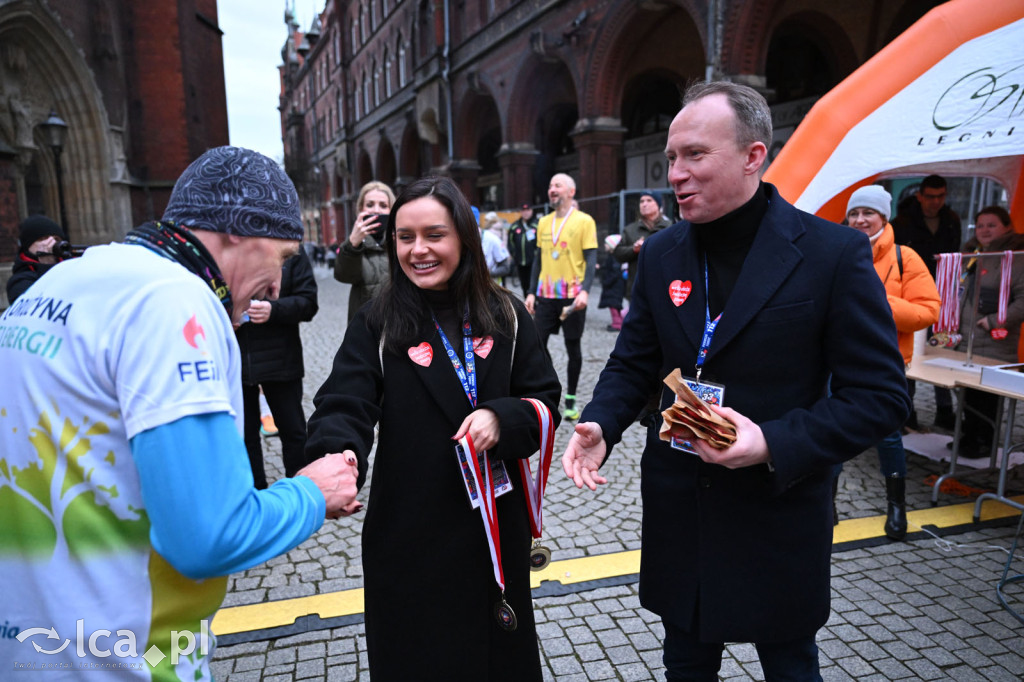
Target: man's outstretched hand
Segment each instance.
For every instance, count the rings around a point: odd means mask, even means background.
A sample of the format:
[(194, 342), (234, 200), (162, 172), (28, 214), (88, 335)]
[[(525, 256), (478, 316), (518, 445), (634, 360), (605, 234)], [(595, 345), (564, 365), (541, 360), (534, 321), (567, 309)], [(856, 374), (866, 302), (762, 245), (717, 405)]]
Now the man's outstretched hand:
[(576, 425), (572, 436), (562, 459), (563, 469), (566, 475), (573, 480), (578, 489), (585, 485), (592, 490), (596, 490), (598, 485), (606, 484), (607, 480), (597, 472), (606, 455), (607, 449), (600, 425), (594, 422), (584, 422)]

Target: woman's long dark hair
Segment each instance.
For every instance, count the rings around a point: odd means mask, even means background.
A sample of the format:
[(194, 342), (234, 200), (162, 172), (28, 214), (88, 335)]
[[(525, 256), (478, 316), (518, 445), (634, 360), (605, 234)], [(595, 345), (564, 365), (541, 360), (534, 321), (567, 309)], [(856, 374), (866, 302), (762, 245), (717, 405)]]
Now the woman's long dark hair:
[(445, 207), (452, 219), (461, 245), (460, 260), (447, 285), (457, 311), (461, 311), (468, 303), (474, 335), (483, 336), (499, 333), (507, 337), (512, 337), (514, 311), (511, 306), (508, 292), (490, 278), (482, 248), (480, 232), (469, 203), (452, 180), (446, 177), (435, 176), (419, 179), (402, 190), (395, 202), (388, 219), (385, 244), (389, 261), (390, 281), (375, 299), (369, 310), (368, 319), (372, 329), (385, 332), (385, 348), (399, 355), (419, 339), (420, 331), (428, 313), (420, 288), (411, 282), (403, 270), (397, 256), (396, 219), (402, 206), (414, 200), (430, 197)]

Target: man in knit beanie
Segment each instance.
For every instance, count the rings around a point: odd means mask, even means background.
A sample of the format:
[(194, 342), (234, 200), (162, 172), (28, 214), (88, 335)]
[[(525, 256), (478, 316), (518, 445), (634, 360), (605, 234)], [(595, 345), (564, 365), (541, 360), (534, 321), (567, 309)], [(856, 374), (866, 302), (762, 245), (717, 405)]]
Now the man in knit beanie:
[(12, 268), (12, 276), (7, 282), (6, 288), (9, 305), (20, 296), (37, 280), (62, 258), (52, 252), (58, 243), (66, 241), (65, 233), (57, 223), (44, 215), (32, 215), (19, 224), (18, 257)]
[[(139, 226), (121, 243), (96, 246), (50, 272), (0, 317), (0, 416), (0, 485), (11, 490), (0, 501), (7, 540), (0, 544), (0, 567), (5, 577), (5, 617), (23, 628), (45, 624), (68, 638), (82, 621), (134, 636), (138, 651), (117, 660), (149, 671), (155, 679), (177, 679), (185, 662), (190, 674), (209, 679), (209, 623), (226, 593), (226, 577), (292, 549), (330, 519), (356, 512), (356, 462), (332, 453), (265, 489), (256, 491), (242, 435), (243, 407), (239, 352), (233, 327), (254, 299), (277, 297), (284, 259), (296, 253), (302, 233), (295, 187), (276, 163), (253, 151), (224, 146), (207, 152), (189, 166), (175, 185), (164, 220)], [(45, 656), (28, 641), (0, 638), (0, 659), (73, 667), (104, 664), (104, 650), (79, 657), (74, 646)], [(196, 645), (186, 661), (178, 662), (180, 633), (189, 633)], [(37, 490), (61, 490), (60, 498), (39, 498)], [(64, 482), (48, 480), (60, 471)]]

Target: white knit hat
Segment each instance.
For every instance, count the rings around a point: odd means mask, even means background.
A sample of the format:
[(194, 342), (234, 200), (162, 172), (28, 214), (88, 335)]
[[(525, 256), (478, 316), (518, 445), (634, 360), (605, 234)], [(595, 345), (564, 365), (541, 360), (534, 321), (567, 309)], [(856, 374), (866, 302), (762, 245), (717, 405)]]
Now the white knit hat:
[(853, 208), (868, 208), (874, 210), (883, 216), (886, 222), (889, 221), (891, 213), (892, 197), (887, 191), (880, 186), (876, 185), (870, 185), (861, 187), (854, 191), (849, 200), (846, 211), (847, 215)]

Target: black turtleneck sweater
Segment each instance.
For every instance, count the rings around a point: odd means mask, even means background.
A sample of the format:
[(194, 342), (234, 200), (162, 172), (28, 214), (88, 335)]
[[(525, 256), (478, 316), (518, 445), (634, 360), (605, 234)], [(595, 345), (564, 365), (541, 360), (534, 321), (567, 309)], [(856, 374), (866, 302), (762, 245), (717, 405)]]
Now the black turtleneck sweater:
[(702, 261), (706, 256), (708, 271), (709, 307), (712, 320), (723, 311), (741, 272), (743, 264), (769, 205), (766, 186), (763, 182), (750, 200), (742, 206), (719, 218), (703, 224), (693, 224)]
[(457, 354), (461, 357), (462, 349), (462, 327), (463, 317), (461, 311), (456, 311), (454, 298), (449, 290), (438, 291), (422, 289), (421, 292), (425, 301), (441, 326)]

